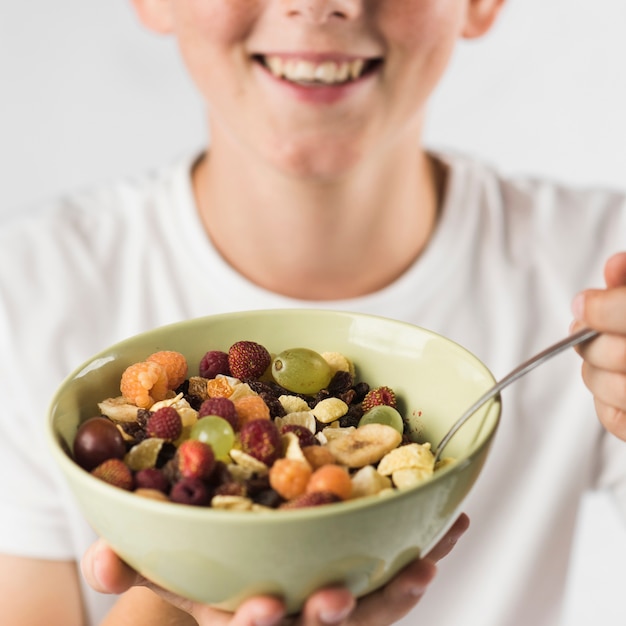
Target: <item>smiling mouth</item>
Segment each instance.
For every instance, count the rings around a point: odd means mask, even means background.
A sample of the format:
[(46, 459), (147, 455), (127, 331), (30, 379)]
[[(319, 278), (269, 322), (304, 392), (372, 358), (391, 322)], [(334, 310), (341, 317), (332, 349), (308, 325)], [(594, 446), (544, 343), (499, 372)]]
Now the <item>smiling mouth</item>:
[(254, 55), (253, 59), (261, 64), (275, 77), (286, 81), (308, 86), (316, 86), (339, 85), (355, 81), (366, 75), (375, 71), (382, 63), (381, 58), (365, 59), (361, 58), (343, 61), (333, 61), (329, 60), (318, 62), (294, 58), (288, 58), (272, 55)]

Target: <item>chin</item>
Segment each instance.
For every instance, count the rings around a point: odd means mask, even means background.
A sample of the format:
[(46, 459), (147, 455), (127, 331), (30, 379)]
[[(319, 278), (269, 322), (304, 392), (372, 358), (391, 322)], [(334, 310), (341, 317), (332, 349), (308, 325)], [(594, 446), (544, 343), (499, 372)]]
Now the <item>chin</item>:
[(274, 155), (270, 159), (275, 168), (281, 171), (284, 175), (297, 180), (316, 182), (332, 182), (343, 178), (358, 168), (363, 159), (361, 151), (349, 148), (345, 144), (339, 147), (333, 147), (331, 142), (323, 142), (313, 147), (309, 146), (304, 148), (284, 150)]

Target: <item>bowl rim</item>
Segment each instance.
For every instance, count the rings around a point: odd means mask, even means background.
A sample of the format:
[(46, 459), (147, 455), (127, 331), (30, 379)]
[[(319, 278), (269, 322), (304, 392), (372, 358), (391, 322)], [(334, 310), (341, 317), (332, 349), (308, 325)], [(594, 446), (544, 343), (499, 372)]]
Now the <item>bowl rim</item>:
[(253, 317), (261, 315), (293, 315), (303, 317), (313, 315), (354, 317), (388, 322), (417, 330), (438, 339), (442, 339), (472, 358), (483, 372), (495, 383), (496, 379), (491, 371), (478, 357), (456, 341), (429, 329), (404, 321), (373, 314), (323, 308), (279, 308), (275, 309), (254, 309), (208, 315), (182, 320), (151, 328), (118, 341), (99, 351), (76, 367), (60, 382), (49, 403), (46, 415), (46, 439), (54, 457), (66, 476), (70, 474), (84, 486), (134, 507), (169, 515), (185, 514), (193, 519), (202, 517), (208, 520), (225, 516), (234, 524), (258, 524), (260, 519), (271, 524), (282, 524), (288, 521), (315, 519), (319, 517), (351, 514), (362, 509), (384, 505), (388, 501), (410, 498), (414, 492), (435, 489), (448, 473), (460, 471), (487, 447), (491, 445), (501, 419), (502, 407), (501, 397), (497, 396), (484, 405), (487, 412), (496, 411), (493, 425), (479, 444), (474, 447), (470, 453), (446, 467), (441, 468), (429, 479), (411, 487), (393, 490), (381, 495), (377, 494), (320, 506), (286, 510), (274, 509), (262, 515), (251, 511), (224, 510), (206, 506), (196, 506), (149, 499), (111, 485), (93, 476), (77, 464), (63, 447), (54, 427), (54, 409), (67, 384), (72, 380), (90, 371), (96, 363), (116, 352), (129, 341), (175, 330), (189, 324), (201, 324), (209, 320)]

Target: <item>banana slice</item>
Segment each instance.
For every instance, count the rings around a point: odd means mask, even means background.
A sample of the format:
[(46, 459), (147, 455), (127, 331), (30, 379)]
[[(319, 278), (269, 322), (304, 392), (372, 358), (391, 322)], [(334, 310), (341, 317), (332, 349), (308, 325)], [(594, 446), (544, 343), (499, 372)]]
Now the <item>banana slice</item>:
[(127, 399), (122, 396), (111, 398), (109, 398), (99, 403), (98, 406), (102, 414), (116, 422), (135, 422), (137, 419), (137, 414), (138, 408), (136, 405), (129, 403)]
[(398, 431), (389, 426), (376, 423), (371, 423), (357, 428), (347, 435), (329, 440), (326, 445), (336, 458), (339, 463), (352, 468), (358, 468), (375, 464), (389, 452), (400, 444), (402, 437)]

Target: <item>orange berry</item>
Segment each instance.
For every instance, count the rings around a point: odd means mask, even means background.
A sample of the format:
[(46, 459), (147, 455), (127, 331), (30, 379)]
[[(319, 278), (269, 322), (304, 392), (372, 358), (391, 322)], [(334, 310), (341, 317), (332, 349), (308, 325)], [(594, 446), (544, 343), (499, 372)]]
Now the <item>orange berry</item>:
[(121, 394), (130, 402), (141, 408), (149, 408), (156, 402), (166, 398), (168, 390), (168, 380), (166, 370), (159, 364), (155, 362), (144, 361), (130, 366), (124, 371), (121, 378), (120, 387)]
[(228, 397), (233, 394), (233, 389), (225, 377), (218, 377), (220, 378), (210, 379), (207, 382), (207, 393), (209, 397)]
[(270, 413), (269, 408), (263, 399), (257, 395), (252, 395), (250, 396), (245, 396), (234, 400), (234, 403), (238, 419), (238, 427), (240, 429), (247, 423), (253, 420), (260, 419), (270, 419)]
[(306, 459), (312, 467), (314, 469), (318, 469), (324, 465), (336, 463), (336, 458), (330, 450), (324, 446), (313, 445), (302, 448), (302, 451)]
[(180, 352), (172, 351), (159, 351), (150, 355), (146, 360), (152, 362), (156, 362), (163, 366), (167, 373), (169, 389), (173, 390), (179, 387), (185, 380), (188, 372), (188, 366), (186, 358)]
[(327, 464), (315, 470), (311, 476), (306, 489), (306, 493), (321, 492), (329, 492), (333, 493), (342, 500), (346, 500), (350, 498), (352, 491), (352, 485), (350, 476), (348, 472), (344, 467), (333, 464)]
[(305, 462), (293, 459), (282, 458), (275, 461), (269, 472), (269, 479), (271, 487), (286, 500), (291, 500), (305, 493), (309, 481), (312, 474), (312, 470)]

